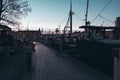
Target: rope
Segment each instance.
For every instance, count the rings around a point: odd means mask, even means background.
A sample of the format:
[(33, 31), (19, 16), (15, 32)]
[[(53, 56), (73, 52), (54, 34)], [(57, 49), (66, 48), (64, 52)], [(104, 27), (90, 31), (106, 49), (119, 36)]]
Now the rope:
[(99, 13), (93, 20), (91, 23), (92, 24), (98, 17), (98, 15), (99, 17), (101, 13), (109, 6), (112, 1), (113, 0), (110, 0), (108, 3)]
[(100, 15), (98, 16), (112, 23), (115, 23), (109, 19), (106, 18)]

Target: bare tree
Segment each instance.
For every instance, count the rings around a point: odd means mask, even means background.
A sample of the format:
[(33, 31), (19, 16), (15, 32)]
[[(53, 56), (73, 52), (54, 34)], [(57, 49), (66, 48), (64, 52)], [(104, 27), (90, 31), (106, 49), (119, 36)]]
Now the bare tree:
[(24, 0), (0, 0), (0, 21), (5, 22), (11, 24), (15, 24), (19, 22), (17, 21), (23, 17), (24, 17), (29, 13), (27, 12), (31, 12), (31, 8), (28, 3), (28, 1)]

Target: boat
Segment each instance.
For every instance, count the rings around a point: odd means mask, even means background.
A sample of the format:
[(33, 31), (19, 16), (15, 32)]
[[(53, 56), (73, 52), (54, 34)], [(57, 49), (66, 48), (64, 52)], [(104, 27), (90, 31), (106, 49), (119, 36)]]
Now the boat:
[(115, 49), (119, 49), (120, 47), (120, 17), (117, 17), (115, 26), (98, 26), (90, 25), (90, 23), (87, 18), (88, 14), (88, 10), (89, 0), (87, 0), (86, 14), (85, 17), (85, 25), (83, 26), (78, 27), (81, 28), (85, 29), (85, 31), (81, 33), (80, 32), (79, 38), (77, 44), (77, 57), (81, 58), (79, 59), (93, 67), (99, 71), (100, 71), (104, 73), (112, 78), (113, 78), (114, 68), (114, 57), (116, 54), (114, 53)]

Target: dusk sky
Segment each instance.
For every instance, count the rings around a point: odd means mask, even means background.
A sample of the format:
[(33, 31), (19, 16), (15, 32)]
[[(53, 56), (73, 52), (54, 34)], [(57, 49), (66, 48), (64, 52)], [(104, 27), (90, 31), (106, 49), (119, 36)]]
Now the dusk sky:
[[(62, 31), (67, 21), (68, 15), (69, 15), (70, 5), (70, 0), (28, 0), (29, 3), (32, 9), (32, 12), (28, 14), (29, 15), (25, 17), (20, 21), (22, 21), (22, 25), (23, 25), (22, 29), (26, 29), (28, 25), (30, 30), (38, 30), (38, 28), (43, 28), (45, 30), (50, 30), (48, 29), (54, 30), (59, 27), (60, 24), (60, 28)], [(107, 20), (99, 16), (91, 25), (96, 25), (101, 26), (99, 25), (108, 26), (113, 26), (116, 24), (114, 23), (117, 16), (118, 18), (120, 15), (120, 0), (112, 0), (112, 2), (110, 4), (100, 15), (110, 20), (110, 21)], [(73, 4), (73, 11), (75, 14), (73, 16), (73, 31), (75, 30), (79, 31), (80, 29), (78, 27), (85, 24), (84, 20), (85, 18), (86, 2), (87, 0), (72, 0)], [(111, 0), (89, 0), (90, 1), (89, 6), (88, 19), (91, 23), (93, 20), (98, 14)]]

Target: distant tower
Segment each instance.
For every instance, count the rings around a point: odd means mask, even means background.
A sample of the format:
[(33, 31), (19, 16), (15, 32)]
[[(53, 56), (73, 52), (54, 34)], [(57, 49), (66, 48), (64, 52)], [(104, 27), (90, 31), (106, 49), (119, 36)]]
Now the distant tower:
[(117, 17), (116, 22), (116, 27), (119, 27), (120, 29), (120, 17)]

